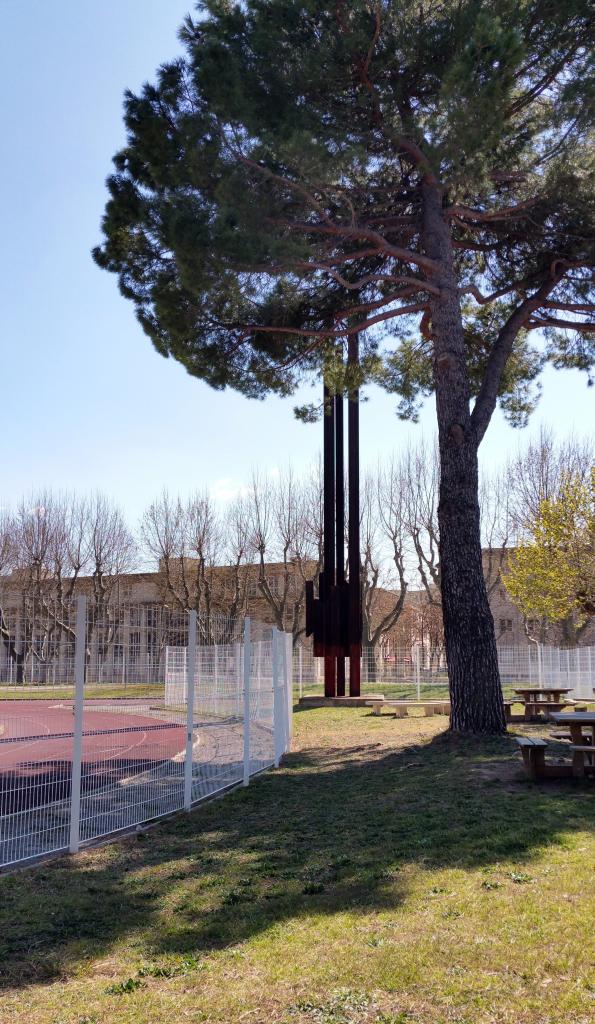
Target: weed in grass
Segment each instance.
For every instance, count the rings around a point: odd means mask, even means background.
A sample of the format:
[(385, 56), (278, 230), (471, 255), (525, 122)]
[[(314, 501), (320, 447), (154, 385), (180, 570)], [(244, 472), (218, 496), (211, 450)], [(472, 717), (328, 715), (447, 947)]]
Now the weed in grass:
[(143, 965), (137, 972), (139, 978), (149, 977), (160, 978), (172, 978), (184, 975), (204, 969), (205, 965), (204, 962), (193, 956), (189, 955), (172, 962), (154, 963)]
[(341, 856), (332, 860), (330, 865), (332, 869), (339, 870), (342, 868), (349, 867), (352, 862), (350, 857), (346, 856)]
[(341, 989), (333, 993), (329, 1000), (323, 1003), (307, 1001), (301, 1001), (295, 1004), (289, 1011), (290, 1015), (298, 1013), (314, 1024), (357, 1024), (362, 1021), (372, 1007), (370, 998), (364, 993), (357, 992), (347, 989)]
[(509, 874), (510, 879), (516, 884), (522, 884), (527, 883), (533, 881), (533, 877), (527, 873), (511, 871)]
[(130, 977), (125, 981), (109, 985), (105, 990), (107, 995), (122, 995), (132, 993), (143, 986), (143, 982), (138, 978)]
[(305, 895), (317, 895), (322, 893), (325, 891), (325, 887), (323, 883), (319, 882), (311, 882), (305, 884), (302, 889), (302, 893)]
[(278, 900), (283, 898), (286, 894), (285, 890), (277, 887), (275, 888), (271, 888), (263, 893), (263, 898), (266, 900)]
[(99, 1019), (95, 1016), (82, 1016), (84, 1017), (79, 1017), (74, 1021), (71, 1020), (67, 1022), (64, 1018), (56, 1019), (52, 1020), (52, 1024), (100, 1024)]
[(373, 1024), (410, 1024), (412, 1017), (405, 1011), (395, 1014), (389, 1014), (381, 1013), (374, 1018)]
[(500, 889), (503, 884), (497, 881), (484, 880), (481, 884), (481, 886), (484, 890), (489, 891)]
[(232, 890), (225, 895), (223, 899), (223, 905), (233, 906), (244, 903), (252, 902), (255, 898), (255, 896), (241, 888), (237, 888)]

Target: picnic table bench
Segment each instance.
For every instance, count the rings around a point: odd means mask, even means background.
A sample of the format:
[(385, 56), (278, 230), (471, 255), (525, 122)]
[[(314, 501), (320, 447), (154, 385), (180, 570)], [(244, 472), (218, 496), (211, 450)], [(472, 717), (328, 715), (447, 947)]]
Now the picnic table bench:
[(545, 776), (545, 750), (548, 744), (545, 740), (537, 738), (521, 737), (515, 737), (520, 747), (526, 772), (529, 777), (534, 780)]
[(573, 753), (572, 772), (577, 777), (584, 777), (587, 773), (591, 774), (595, 773), (595, 712), (579, 711), (562, 713), (552, 713), (550, 717), (558, 725), (563, 725), (569, 729), (571, 742), (569, 748)]
[(426, 716), (431, 716), (435, 714), (444, 715), (450, 714), (450, 700), (428, 700), (424, 701), (388, 699), (372, 700), (367, 701), (367, 705), (372, 707), (372, 715), (381, 715), (384, 707), (388, 707), (397, 718), (402, 718), (407, 717), (409, 707), (421, 708)]
[(574, 705), (574, 701), (563, 696), (571, 692), (573, 688), (557, 687), (521, 687), (515, 689), (513, 693), (518, 694), (524, 706), (524, 714), (525, 720), (530, 720), (543, 712), (549, 713), (562, 711), (566, 708)]

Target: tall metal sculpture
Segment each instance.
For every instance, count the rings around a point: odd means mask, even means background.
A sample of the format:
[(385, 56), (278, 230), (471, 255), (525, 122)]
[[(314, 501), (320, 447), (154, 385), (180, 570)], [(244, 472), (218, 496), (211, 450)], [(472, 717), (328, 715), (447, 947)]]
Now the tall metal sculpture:
[[(324, 658), (324, 685), (326, 697), (345, 696), (345, 658), (349, 659), (349, 696), (360, 696), (361, 636), (362, 632), (360, 572), (359, 431), (359, 388), (352, 387), (348, 395), (348, 513), (347, 546), (349, 575), (346, 579), (345, 554), (345, 475), (344, 452), (344, 398), (342, 393), (333, 395), (325, 384), (324, 400), (323, 481), (324, 494), (323, 509), (323, 565), (318, 584), (318, 597), (314, 597), (314, 583), (310, 580), (306, 586), (306, 636), (313, 636), (313, 656)], [(355, 368), (359, 362), (358, 335), (349, 335), (348, 348), (348, 366)]]

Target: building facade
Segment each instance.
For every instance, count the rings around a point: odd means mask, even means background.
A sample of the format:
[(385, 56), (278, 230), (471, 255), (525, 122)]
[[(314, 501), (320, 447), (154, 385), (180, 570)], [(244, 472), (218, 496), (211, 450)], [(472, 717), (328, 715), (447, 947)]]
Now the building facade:
[[(0, 681), (48, 683), (71, 680), (74, 671), (75, 599), (80, 593), (87, 596), (87, 673), (89, 681), (122, 683), (163, 679), (167, 650), (186, 646), (188, 607), (198, 610), (199, 643), (222, 645), (236, 642), (244, 617), (289, 631), (307, 653), (312, 647), (305, 635), (305, 579), (317, 572), (316, 564), (269, 563), (264, 572), (260, 565), (206, 567), (193, 558), (160, 566), (157, 572), (128, 573), (112, 579), (79, 578), (76, 582), (45, 579), (25, 588), (19, 575), (0, 577)], [(444, 656), (439, 593), (408, 589), (400, 617), (382, 633), (373, 655), (381, 662), (393, 660), (397, 652), (420, 651), (425, 664), (443, 664)], [(503, 578), (509, 552), (501, 550), (484, 553), (484, 568), (498, 645), (517, 649), (535, 641), (563, 646), (562, 626), (526, 621), (507, 595)], [(383, 623), (394, 606), (399, 594), (377, 587), (371, 607), (373, 626)], [(595, 643), (595, 623), (591, 622), (581, 638), (584, 644)]]

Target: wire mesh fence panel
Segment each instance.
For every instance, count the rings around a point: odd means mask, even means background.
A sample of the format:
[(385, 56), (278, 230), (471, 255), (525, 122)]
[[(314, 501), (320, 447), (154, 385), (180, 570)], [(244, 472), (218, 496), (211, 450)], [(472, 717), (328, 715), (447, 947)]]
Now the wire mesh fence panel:
[(595, 647), (583, 647), (560, 649), (543, 647), (540, 652), (542, 677), (547, 685), (568, 687), (572, 688), (573, 695), (579, 698), (589, 698), (593, 699), (595, 683)]
[(274, 644), (272, 640), (256, 640), (251, 646), (250, 703), (250, 744), (249, 757), (251, 774), (260, 771), (274, 763), (275, 759), (274, 708), (274, 668), (273, 664)]
[(196, 802), (241, 781), (243, 776), (243, 646), (238, 643), (197, 646), (195, 670), (194, 717), (192, 752), (192, 801)]
[[(595, 683), (595, 648), (585, 646), (565, 649), (534, 644), (519, 646), (497, 645), (501, 681), (504, 695), (509, 698), (514, 696), (515, 686), (560, 686), (570, 688), (572, 698), (593, 699)], [(431, 652), (420, 647), (384, 645), (372, 654), (365, 651), (362, 657), (362, 671), (361, 692), (364, 697), (379, 692), (388, 697), (407, 699), (447, 698), (449, 693), (447, 669), (444, 654), (440, 652)], [(297, 644), (292, 653), (294, 693), (297, 697), (319, 694), (323, 685), (323, 659), (314, 658), (310, 650)], [(349, 664), (346, 660), (346, 675), (349, 680)]]
[[(157, 695), (162, 693), (166, 682), (168, 651), (186, 649), (188, 612), (153, 601), (131, 602), (120, 599), (118, 590), (105, 596), (92, 590), (87, 593), (85, 675), (87, 693), (131, 694), (138, 693)], [(53, 595), (32, 597), (11, 589), (10, 596), (0, 594), (0, 684), (5, 696), (39, 695), (47, 688), (69, 696), (74, 686), (75, 599), (58, 599)], [(204, 613), (197, 615), (197, 638), (200, 646), (228, 645), (241, 640), (242, 620), (219, 614)]]
[[(0, 699), (0, 867), (49, 853), (70, 849), (145, 823), (209, 797), (277, 762), (290, 742), (287, 651), (292, 639), (258, 623), (244, 630), (243, 623), (188, 614), (172, 616), (171, 610), (121, 606), (117, 614), (99, 615), (97, 606), (81, 595), (74, 604), (50, 610), (27, 607), (27, 617), (10, 657), (19, 667), (19, 682)], [(47, 681), (60, 678), (59, 688)]]
[(73, 693), (77, 603), (48, 593), (33, 597), (19, 592), (10, 608), (4, 602), (0, 610), (0, 835), (0, 864), (10, 864), (67, 848), (69, 841), (70, 807), (72, 780), (72, 707), (51, 698), (58, 688), (66, 695)]
[(33, 597), (22, 593), (15, 593), (11, 603), (3, 601), (0, 606), (0, 687), (12, 689), (17, 696), (27, 690), (39, 692), (60, 687), (72, 687), (74, 680), (74, 657), (76, 601), (64, 598), (58, 598), (54, 595), (38, 595)]
[(72, 714), (68, 709), (52, 708), (36, 700), (35, 702), (19, 702), (18, 709), (12, 704), (0, 703), (0, 865), (7, 865), (67, 848), (69, 843), (70, 805), (72, 773)]
[(139, 701), (97, 706), (92, 700), (85, 703), (83, 719), (79, 841), (83, 842), (140, 824), (183, 807), (186, 730), (184, 716)]

